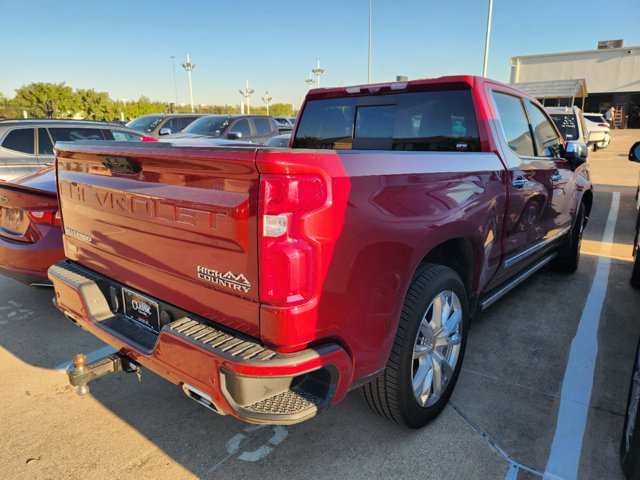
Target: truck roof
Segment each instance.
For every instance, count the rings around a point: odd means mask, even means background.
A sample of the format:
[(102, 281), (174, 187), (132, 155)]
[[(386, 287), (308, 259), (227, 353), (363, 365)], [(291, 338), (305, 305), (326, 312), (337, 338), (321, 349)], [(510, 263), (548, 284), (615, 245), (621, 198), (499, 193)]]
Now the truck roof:
[(521, 95), (530, 98), (534, 98), (530, 95), (507, 84), (480, 76), (466, 75), (456, 75), (452, 76), (443, 76), (435, 78), (418, 79), (407, 81), (400, 81), (372, 84), (365, 84), (342, 87), (322, 88), (311, 89), (307, 94), (306, 99), (308, 100), (343, 97), (347, 95), (367, 95), (381, 93), (421, 91), (425, 91), (444, 88), (454, 89), (478, 87), (487, 82), (497, 85), (509, 90), (516, 91)]
[(430, 90), (435, 87), (440, 88), (444, 86), (448, 88), (469, 88), (483, 82), (488, 79), (483, 77), (468, 75), (458, 75), (454, 76), (444, 76), (436, 78), (411, 80), (372, 84), (366, 84), (342, 87), (326, 88), (316, 88), (309, 91), (306, 98), (311, 99), (331, 98), (342, 97), (346, 95), (357, 95), (377, 93), (389, 93), (393, 91), (401, 92)]

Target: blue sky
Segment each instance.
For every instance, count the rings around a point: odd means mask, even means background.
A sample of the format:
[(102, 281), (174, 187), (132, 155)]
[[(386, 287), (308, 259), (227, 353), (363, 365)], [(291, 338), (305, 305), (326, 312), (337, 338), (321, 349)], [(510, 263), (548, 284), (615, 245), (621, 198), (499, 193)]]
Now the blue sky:
[[(237, 104), (243, 99), (238, 92), (247, 78), (256, 92), (251, 104), (259, 104), (267, 89), (275, 102), (291, 103), (298, 107), (306, 91), (305, 79), (318, 58), (326, 71), (321, 78), (322, 87), (367, 83), (368, 0), (196, 1), (135, 0), (85, 1), (0, 0), (3, 21), (0, 30), (0, 92), (11, 98), (19, 87), (34, 81), (63, 82), (75, 88), (92, 88), (109, 93), (114, 99), (135, 99), (143, 94), (155, 100), (175, 101), (171, 55), (175, 56), (178, 102), (188, 103), (187, 74), (180, 66), (188, 52), (196, 66), (192, 74), (195, 103)], [(481, 75), (488, 0), (373, 0), (372, 82), (392, 81), (399, 73), (412, 79), (464, 73)], [(508, 83), (510, 56), (595, 49), (599, 40), (624, 38), (626, 46), (640, 45), (640, 1), (550, 0), (494, 0), (488, 76)]]

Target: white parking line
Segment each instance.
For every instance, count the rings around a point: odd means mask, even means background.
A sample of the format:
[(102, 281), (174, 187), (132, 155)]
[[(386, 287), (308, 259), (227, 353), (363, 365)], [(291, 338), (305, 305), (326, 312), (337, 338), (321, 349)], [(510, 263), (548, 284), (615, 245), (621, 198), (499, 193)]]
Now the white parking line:
[[(107, 345), (86, 355), (87, 359), (87, 364), (97, 360), (102, 357), (111, 354), (117, 351), (112, 347)], [(56, 370), (60, 370), (64, 371), (72, 365), (72, 361), (68, 361), (59, 365), (53, 368)]]
[(571, 480), (577, 478), (592, 389), (598, 346), (598, 330), (602, 307), (605, 299), (611, 262), (611, 251), (619, 207), (620, 193), (614, 191), (601, 246), (596, 272), (575, 336), (572, 342), (562, 388), (556, 429), (544, 477), (546, 479), (558, 479)]

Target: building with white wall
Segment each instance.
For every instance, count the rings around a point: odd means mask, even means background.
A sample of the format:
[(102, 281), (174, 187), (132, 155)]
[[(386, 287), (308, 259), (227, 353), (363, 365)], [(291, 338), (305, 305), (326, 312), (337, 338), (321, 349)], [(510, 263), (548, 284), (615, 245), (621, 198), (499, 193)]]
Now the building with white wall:
[[(512, 57), (510, 83), (515, 85), (568, 80), (584, 80), (588, 90), (584, 108), (588, 112), (603, 112), (611, 106), (617, 107), (617, 125), (632, 128), (640, 128), (640, 46), (635, 46), (570, 52)], [(547, 96), (544, 103), (562, 105), (569, 104), (570, 100), (566, 98), (551, 99)]]

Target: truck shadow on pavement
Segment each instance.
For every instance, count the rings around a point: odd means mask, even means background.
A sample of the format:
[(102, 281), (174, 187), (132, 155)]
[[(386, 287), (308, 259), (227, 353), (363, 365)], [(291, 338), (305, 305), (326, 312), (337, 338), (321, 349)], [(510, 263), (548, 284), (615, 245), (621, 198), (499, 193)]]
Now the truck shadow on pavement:
[[(77, 397), (62, 370), (58, 373), (50, 371), (69, 361), (77, 352), (90, 353), (105, 345), (68, 321), (52, 306), (53, 289), (33, 289), (7, 279), (0, 279), (0, 307), (12, 307), (0, 311), (0, 346), (28, 365), (27, 374), (39, 385), (29, 387), (31, 395), (43, 399), (34, 405), (43, 428), (51, 431), (54, 444), (67, 445), (82, 437), (87, 444), (101, 446), (63, 468), (64, 448), (44, 451), (40, 466), (31, 465), (31, 474), (46, 468), (45, 459), (66, 471), (70, 468), (77, 474), (89, 474), (97, 466), (101, 474), (120, 477), (154, 478), (171, 465), (187, 478), (249, 478), (252, 474), (264, 478), (283, 478), (284, 472), (291, 478), (334, 478), (345, 475), (352, 478), (464, 478), (478, 471), (483, 479), (503, 476), (508, 466), (489, 444), (453, 409), (447, 408), (440, 417), (425, 429), (413, 430), (398, 426), (372, 413), (356, 392), (350, 393), (344, 401), (316, 418), (298, 425), (282, 427), (248, 425), (233, 418), (218, 416), (187, 398), (180, 389), (145, 369), (140, 383), (136, 376), (122, 373), (107, 376), (91, 383), (89, 396)], [(461, 463), (454, 458), (461, 449), (468, 452), (469, 461)], [(42, 402), (49, 398), (49, 406)]]
[(45, 287), (30, 287), (4, 277), (0, 277), (0, 346), (30, 365), (43, 368), (53, 368), (72, 359), (73, 355), (81, 351), (93, 351), (104, 345), (101, 341), (86, 333), (65, 318), (53, 305), (54, 289)]
[[(342, 475), (351, 478), (469, 478), (471, 465), (480, 472), (480, 478), (495, 478), (504, 474), (508, 467), (490, 445), (453, 410), (448, 408), (438, 419), (425, 429), (411, 430), (386, 421), (369, 410), (356, 392), (351, 392), (343, 402), (312, 420), (293, 426), (259, 426), (245, 424), (231, 417), (221, 417), (207, 411), (184, 396), (179, 389), (146, 371), (140, 384), (134, 376), (112, 376), (99, 380), (92, 388), (92, 395), (115, 415), (142, 434), (166, 454), (200, 478), (251, 478), (254, 474), (264, 478), (335, 478)], [(430, 444), (457, 445), (469, 453), (470, 458), (466, 465), (453, 466), (454, 455), (443, 454), (441, 447), (431, 449)], [(124, 475), (137, 473), (138, 461), (125, 467)]]

